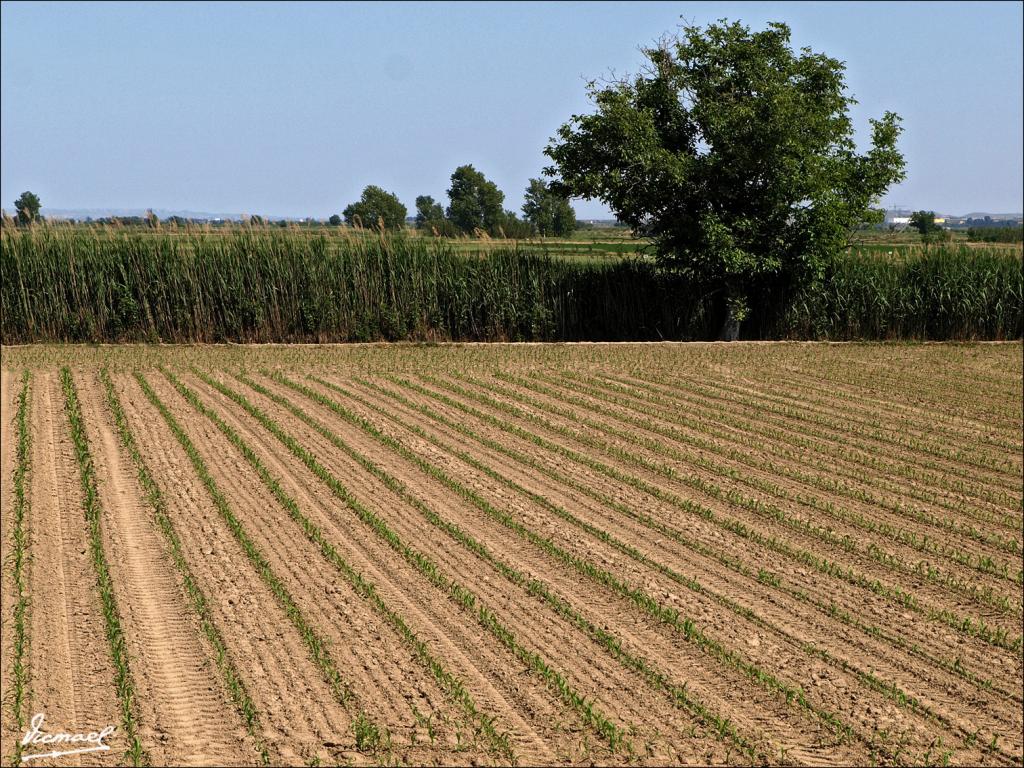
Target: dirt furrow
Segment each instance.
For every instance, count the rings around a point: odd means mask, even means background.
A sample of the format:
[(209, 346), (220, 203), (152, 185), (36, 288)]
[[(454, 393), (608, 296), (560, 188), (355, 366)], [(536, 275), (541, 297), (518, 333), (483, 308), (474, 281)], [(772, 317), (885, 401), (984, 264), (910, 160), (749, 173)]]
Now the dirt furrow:
[[(411, 490), (424, 499), (441, 499), (448, 495), (447, 509), (463, 528), (522, 573), (537, 574), (555, 591), (577, 607), (594, 625), (605, 628), (622, 638), (624, 646), (664, 671), (687, 670), (683, 678), (673, 678), (677, 684), (688, 683), (688, 690), (699, 692), (703, 700), (738, 723), (746, 721), (754, 732), (765, 730), (767, 720), (753, 721), (739, 712), (743, 703), (758, 702), (754, 709), (771, 712), (775, 722), (771, 730), (780, 742), (790, 744), (795, 751), (830, 749), (818, 742), (828, 740), (818, 731), (820, 724), (808, 713), (788, 709), (784, 699), (753, 684), (743, 673), (719, 662), (690, 643), (684, 643), (680, 634), (663, 630), (659, 624), (617, 593), (608, 593), (598, 584), (585, 579), (574, 570), (567, 571), (565, 564), (520, 539), (472, 506), (455, 497), (452, 492), (407, 464), (403, 459), (358, 435), (346, 432), (375, 461), (403, 477)], [(345, 431), (345, 425), (320, 408), (315, 416), (336, 431)], [(835, 756), (843, 754), (841, 747)]]
[[(941, 521), (962, 517), (962, 511), (969, 506), (984, 514), (1002, 517), (1013, 514), (1013, 508), (1004, 497), (1003, 504), (959, 491), (934, 489), (911, 476), (880, 471), (874, 456), (869, 465), (859, 464), (850, 457), (844, 447), (821, 442), (740, 418), (719, 408), (668, 399), (609, 381), (590, 379), (580, 388), (581, 378), (564, 372), (558, 377), (535, 372), (532, 376), (552, 388), (562, 388), (577, 397), (596, 402), (603, 407), (621, 409), (630, 417), (640, 416), (661, 432), (672, 432), (674, 442), (712, 442), (720, 453), (741, 454), (743, 464), (756, 466), (766, 461), (789, 462), (789, 468), (801, 481), (821, 484), (820, 492), (839, 491), (852, 502), (864, 498), (863, 506), (901, 521), (909, 521), (913, 517), (896, 510), (905, 509), (922, 512)], [(935, 535), (960, 543), (978, 540), (959, 528), (923, 520), (914, 522)], [(696, 406), (704, 410), (703, 424), (690, 413)]]
[[(785, 409), (795, 409), (808, 418), (819, 428), (835, 433), (839, 439), (848, 436), (854, 436), (871, 450), (892, 452), (897, 449), (906, 461), (916, 465), (927, 466), (974, 480), (984, 479), (985, 483), (996, 487), (1013, 489), (1013, 467), (987, 467), (979, 462), (967, 461), (949, 454), (949, 444), (937, 446), (918, 440), (913, 440), (906, 435), (890, 428), (884, 429), (849, 421), (840, 426), (836, 423), (841, 417), (833, 412), (823, 410), (795, 397), (789, 398), (764, 391), (759, 387), (717, 381), (716, 385), (724, 398), (732, 393)], [(692, 382), (692, 376), (685, 379)]]
[(341, 579), (292, 520), (286, 519), (275, 499), (222, 433), (207, 419), (196, 413), (162, 377), (152, 376), (149, 383), (188, 431), (204, 457), (217, 484), (235, 504), (236, 513), (308, 620), (312, 620), (331, 642), (330, 650), (354, 694), (373, 720), (389, 730), (394, 750), (406, 761), (419, 762), (431, 759), (430, 744), (416, 744), (416, 713), (442, 724), (436, 728), (440, 749), (451, 750), (461, 743), (466, 747), (465, 758), (481, 758), (481, 744), (472, 744), (470, 725), (421, 667), (391, 627), (387, 625), (346, 585), (337, 586)]
[[(862, 660), (874, 657), (870, 672), (901, 683), (936, 676), (936, 671), (920, 665), (893, 665), (893, 653), (872, 637), (857, 631), (857, 643), (844, 639), (842, 629), (794, 599), (779, 600), (754, 578), (729, 580), (720, 563), (707, 560), (690, 564), (678, 558), (686, 552), (669, 546), (653, 557), (676, 565), (722, 595), (736, 595), (743, 608), (758, 610), (777, 633), (716, 603), (706, 595), (695, 594), (653, 568), (641, 565), (594, 537), (553, 518), (453, 456), (459, 442), (439, 448), (423, 441), (418, 449), (432, 461), (515, 511), (520, 517), (576, 555), (589, 558), (693, 617), (733, 648), (768, 671), (804, 686), (811, 700), (835, 712), (844, 712), (865, 731), (901, 725), (923, 734), (936, 727), (907, 710), (901, 711), (883, 694), (861, 684), (855, 675), (804, 653), (803, 643), (830, 644), (830, 652), (855, 668), (867, 669)], [(980, 727), (989, 732), (1013, 736), (1020, 728), (1020, 718), (1004, 718), (1006, 701), (964, 686), (950, 674), (938, 672), (939, 680), (925, 686), (924, 694), (912, 684), (909, 692), (935, 711), (953, 711), (952, 722), (971, 734)], [(479, 460), (493, 459), (493, 468), (530, 487), (531, 481), (517, 470), (472, 446), (470, 452)], [(638, 549), (650, 549), (650, 532), (632, 532), (615, 530), (626, 543)], [(394, 418), (402, 424), (423, 427), (422, 416), (396, 407)], [(958, 700), (946, 690), (950, 687), (973, 700), (971, 709), (956, 713)], [(348, 399), (345, 404), (369, 417), (375, 413)], [(577, 506), (572, 507), (574, 514), (589, 517)], [(978, 713), (980, 700), (985, 700), (989, 706)], [(955, 733), (946, 733), (945, 740), (956, 739)], [(388, 431), (401, 436), (392, 424)], [(926, 736), (921, 753), (928, 747)], [(532, 487), (541, 494), (547, 489)]]
[(91, 376), (79, 380), (79, 394), (87, 423), (102, 505), (106, 515), (103, 532), (118, 604), (124, 626), (141, 713), (141, 738), (157, 762), (218, 765), (254, 762), (258, 756), (246, 742), (244, 726), (235, 713), (229, 695), (216, 680), (211, 681), (212, 649), (203, 642), (197, 620), (186, 604), (183, 589), (176, 576), (162, 538), (151, 517), (129, 459), (122, 456), (117, 438), (102, 402), (99, 382)]
[[(688, 712), (671, 706), (664, 696), (651, 690), (646, 681), (605, 654), (597, 643), (540, 600), (512, 586), (470, 552), (428, 523), (422, 514), (378, 482), (348, 456), (283, 409), (250, 390), (244, 394), (310, 450), (352, 489), (367, 505), (371, 505), (405, 541), (412, 542), (449, 573), (457, 574), (460, 581), (471, 588), (505, 625), (558, 669), (581, 694), (596, 701), (601, 710), (621, 723), (637, 729), (638, 746), (646, 740), (659, 747), (667, 733), (689, 732), (694, 722)], [(480, 532), (463, 517), (464, 507), (450, 493), (433, 487), (425, 491), (416, 486), (415, 495), (475, 536)], [(387, 468), (392, 466), (361, 433), (330, 423), (347, 443)], [(539, 563), (532, 562), (528, 572), (541, 578), (549, 576)], [(401, 474), (402, 481), (413, 491), (414, 476)], [(505, 536), (503, 546), (490, 549), (506, 554), (509, 543)], [(697, 666), (691, 671), (695, 677), (706, 673)], [(319, 421), (326, 415), (322, 411), (311, 409)], [(739, 727), (750, 719), (741, 717), (734, 721)], [(573, 600), (577, 605), (595, 600), (591, 595), (585, 601)], [(722, 748), (711, 742), (710, 748)]]
[[(842, 516), (853, 514), (903, 528), (921, 537), (936, 535), (936, 531), (890, 516), (873, 514), (874, 507), (846, 500), (830, 514), (802, 499), (811, 498), (820, 507), (826, 503), (813, 486), (731, 460), (718, 454), (682, 444), (673, 445), (671, 440), (657, 433), (645, 433), (639, 423), (625, 422), (595, 411), (602, 404), (593, 402), (588, 410), (543, 392), (500, 380), (483, 379), (487, 392), (560, 427), (579, 432), (586, 437), (602, 441), (654, 463), (662, 463), (680, 473), (705, 479), (727, 492), (734, 491), (776, 506), (798, 519), (811, 521), (815, 526), (826, 526), (830, 534), (849, 537), (863, 553), (874, 547), (899, 559), (899, 569), (913, 569), (920, 563), (927, 563), (943, 581), (928, 580), (928, 584), (957, 594), (983, 607), (1004, 596), (1008, 613), (1019, 616), (1019, 606), (1024, 597), (1021, 584), (1014, 579), (1016, 568), (1012, 558), (972, 540), (959, 543), (958, 547), (975, 562), (987, 556), (1007, 565), (1008, 575), (998, 575), (966, 566), (958, 560), (940, 553), (923, 552), (895, 539), (867, 530)], [(989, 600), (974, 600), (974, 592)], [(707, 467), (719, 468), (723, 473), (714, 472)]]
[[(839, 626), (837, 620), (792, 595), (772, 588), (771, 584), (759, 581), (756, 568), (745, 575), (726, 569), (723, 564), (658, 533), (622, 515), (599, 507), (591, 498), (565, 493), (566, 485), (537, 477), (538, 473), (521, 464), (510, 467), (508, 457), (473, 444), (467, 448), (476, 459), (531, 491), (571, 510), (575, 516), (610, 533), (659, 563), (671, 563), (680, 571), (698, 579), (709, 591), (733, 598), (743, 608), (758, 611), (802, 650), (801, 644), (812, 642), (856, 667), (864, 668), (864, 659), (873, 659), (872, 671), (900, 684), (904, 690), (938, 711), (957, 712), (962, 701), (972, 702), (958, 717), (970, 716), (965, 725), (972, 733), (981, 723), (996, 733), (1016, 734), (1021, 728), (1020, 702), (975, 686), (941, 668), (918, 661), (862, 630)], [(652, 594), (678, 604), (687, 602), (686, 588), (653, 568), (640, 565), (579, 528), (567, 529), (566, 524), (520, 500), (518, 506), (521, 517), (581, 556), (589, 556), (637, 584), (646, 585)], [(400, 424), (418, 427), (443, 440), (444, 448), (426, 447), (433, 460), (467, 480), (474, 476), (482, 489), (489, 483), (470, 467), (460, 466), (450, 458), (465, 441), (465, 437), (430, 422), (423, 414), (391, 402), (387, 407)], [(698, 602), (685, 608), (701, 622), (708, 622), (718, 632), (728, 632), (736, 646), (745, 649), (763, 629), (756, 627), (741, 628), (744, 622), (720, 606)], [(762, 661), (768, 669), (794, 676), (811, 691), (816, 684), (821, 661), (805, 659), (793, 663), (771, 648)], [(379, 394), (346, 384), (347, 389), (380, 400)], [(491, 494), (501, 497), (506, 491), (491, 484)], [(508, 496), (502, 500), (508, 504), (517, 503)], [(802, 663), (805, 673), (800, 677), (798, 670)]]
[[(915, 360), (911, 368), (894, 369), (883, 361), (861, 361), (859, 371), (841, 370), (806, 370), (798, 365), (784, 364), (779, 372), (785, 377), (793, 373), (806, 375), (828, 391), (852, 391), (870, 399), (879, 399), (884, 403), (903, 407), (926, 418), (932, 413), (937, 412), (947, 419), (957, 418), (973, 422), (980, 426), (995, 424), (1009, 430), (1020, 427), (1020, 416), (1017, 410), (1016, 419), (1003, 424), (990, 418), (1011, 412), (990, 407), (999, 402), (964, 395), (963, 381), (976, 379), (977, 372), (963, 367), (952, 379), (946, 377), (947, 364), (943, 362)], [(1016, 386), (1009, 389), (1013, 396), (1020, 397), (1019, 372)], [(914, 382), (915, 386), (907, 387), (908, 380)]]
[(325, 492), (319, 479), (271, 436), (234, 409), (234, 404), (198, 379), (186, 376), (182, 379), (208, 403), (216, 406), (219, 414), (253, 448), (302, 509), (325, 533), (344, 558), (373, 583), (377, 592), (436, 653), (464, 681), (478, 707), (497, 716), (499, 724), (509, 729), (516, 745), (516, 754), (527, 764), (545, 763), (556, 757), (559, 739), (552, 725), (571, 716), (544, 691), (520, 682), (523, 673), (511, 669), (515, 664), (500, 645), (476, 626), (473, 620), (435, 592), (429, 582), (377, 538), (367, 535), (366, 529)]
[(891, 447), (876, 449), (844, 431), (808, 423), (790, 413), (780, 413), (772, 409), (761, 409), (756, 402), (709, 396), (702, 383), (670, 389), (664, 380), (649, 376), (643, 379), (614, 375), (606, 378), (603, 374), (598, 381), (602, 385), (628, 386), (637, 390), (641, 399), (650, 393), (678, 404), (680, 409), (695, 409), (705, 418), (713, 418), (720, 413), (735, 415), (756, 424), (762, 423), (783, 434), (783, 439), (795, 442), (806, 442), (816, 449), (820, 446), (827, 455), (839, 455), (845, 461), (866, 466), (864, 471), (881, 474), (898, 486), (909, 483), (913, 487), (947, 500), (955, 506), (962, 502), (969, 518), (976, 517), (981, 527), (991, 526), (1005, 533), (1017, 534), (1017, 526), (999, 523), (1006, 517), (1013, 518), (1019, 511), (1008, 505), (1007, 498), (1013, 498), (1013, 489), (999, 488), (982, 482), (970, 471), (953, 476), (933, 466), (926, 466), (912, 460), (903, 449)]
[[(942, 411), (920, 408), (908, 403), (886, 400), (865, 392), (861, 388), (830, 382), (824, 382), (816, 377), (790, 370), (787, 377), (774, 391), (799, 398), (805, 393), (814, 395), (815, 400), (827, 400), (839, 393), (843, 399), (837, 399), (838, 411), (862, 416), (866, 410), (874, 416), (890, 419), (909, 428), (918, 436), (924, 438), (938, 434), (943, 434), (952, 439), (967, 439), (989, 449), (1006, 449), (1020, 437), (1012, 428), (983, 421), (963, 420), (958, 424), (950, 424)], [(1020, 398), (1021, 393), (1019, 384), (1010, 395)], [(755, 386), (757, 382), (744, 376), (746, 385)], [(778, 379), (773, 384), (780, 384)]]
[[(766, 535), (787, 539), (793, 544), (839, 564), (844, 570), (852, 567), (869, 580), (876, 579), (891, 589), (906, 581), (923, 604), (938, 610), (951, 611), (961, 619), (969, 616), (976, 623), (981, 616), (990, 627), (1007, 632), (1012, 638), (1019, 638), (1019, 622), (1013, 614), (999, 613), (965, 595), (955, 594), (924, 578), (846, 547), (828, 533), (805, 531), (797, 519), (784, 522), (776, 517), (777, 511), (763, 508), (763, 503), (748, 494), (734, 497), (723, 490), (718, 483), (691, 472), (678, 473), (659, 457), (645, 456), (633, 447), (623, 451), (603, 440), (594, 441), (577, 425), (562, 426), (569, 434), (562, 434), (557, 423), (546, 412), (534, 414), (540, 421), (528, 423), (529, 430), (567, 449), (594, 454), (601, 461), (646, 483), (710, 508), (721, 505), (730, 519)], [(533, 410), (526, 408), (505, 393), (492, 393), (479, 384), (455, 378), (454, 389), (447, 379), (431, 377), (431, 381), (439, 382), (450, 394), (462, 390), (473, 403), (504, 419), (518, 418), (528, 422)], [(506, 413), (502, 406), (516, 408), (519, 416)]]
[[(662, 524), (684, 531), (705, 546), (719, 549), (730, 557), (759, 564), (797, 589), (812, 595), (825, 604), (835, 602), (837, 607), (863, 619), (870, 624), (899, 627), (907, 641), (935, 649), (944, 657), (957, 658), (971, 670), (982, 671), (1005, 687), (1017, 688), (1020, 668), (1019, 655), (994, 648), (973, 637), (958, 634), (950, 628), (895, 605), (892, 601), (865, 588), (853, 587), (837, 577), (821, 578), (822, 574), (809, 565), (776, 552), (763, 545), (725, 530), (703, 518), (685, 511), (568, 458), (539, 447), (526, 440), (441, 403), (432, 396), (430, 403), (439, 407), (451, 418), (465, 418), (478, 432), (527, 454), (536, 456), (538, 460), (603, 492), (619, 502), (632, 505)], [(707, 505), (719, 515), (721, 505), (715, 503)], [(455, 403), (460, 399), (445, 391)], [(993, 657), (1000, 663), (992, 664)]]
[(350, 716), (337, 702), (318, 670), (309, 659), (303, 641), (262, 580), (257, 575), (196, 476), (185, 455), (158, 412), (150, 406), (135, 380), (126, 374), (114, 378), (120, 400), (139, 447), (166, 499), (168, 512), (180, 538), (184, 554), (205, 594), (210, 597), (213, 618), (260, 714), (266, 739), (275, 762), (301, 763), (314, 759), (363, 759), (354, 746)]
[[(106, 635), (96, 575), (88, 554), (88, 532), (83, 513), (82, 494), (57, 375), (39, 372), (33, 379), (32, 414), (33, 435), (30, 495), (31, 502), (29, 592), (32, 603), (29, 660), (32, 700), (28, 710), (31, 715), (45, 713), (44, 730), (89, 733), (111, 725), (119, 728), (105, 741), (116, 755), (128, 748), (123, 738), (119, 738), (121, 718), (114, 683), (115, 675)], [(58, 758), (53, 765), (99, 765), (111, 762), (103, 752)], [(38, 747), (26, 747), (25, 755), (40, 751)]]
[(0, 371), (0, 566), (1, 572), (0, 605), (0, 709), (3, 715), (3, 724), (0, 730), (0, 760), (9, 758), (21, 733), (16, 728), (11, 709), (14, 645), (14, 615), (17, 598), (12, 563), (15, 504), (13, 483), (17, 456), (18, 431), (16, 421), (17, 406), (16, 399), (21, 389), (19, 377), (15, 371), (5, 368)]

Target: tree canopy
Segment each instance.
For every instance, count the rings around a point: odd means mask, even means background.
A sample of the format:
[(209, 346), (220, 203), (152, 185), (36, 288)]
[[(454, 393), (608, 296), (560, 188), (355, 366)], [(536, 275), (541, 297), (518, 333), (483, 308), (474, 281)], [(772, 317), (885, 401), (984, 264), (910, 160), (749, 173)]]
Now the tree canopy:
[(417, 211), (415, 221), (415, 225), (417, 229), (422, 229), (439, 226), (444, 220), (444, 209), (439, 203), (435, 202), (432, 196), (426, 195), (417, 196), (415, 203)]
[(539, 233), (544, 236), (568, 236), (576, 227), (576, 218), (568, 197), (555, 193), (542, 179), (530, 179), (525, 194), (525, 200), (522, 210), (526, 219), (534, 225)]
[(17, 220), (19, 224), (27, 225), (40, 218), (40, 211), (41, 203), (39, 197), (30, 191), (24, 191), (14, 203), (17, 214)]
[(486, 179), (484, 175), (470, 164), (458, 167), (451, 176), (451, 185), (448, 191), (449, 203), (446, 213), (449, 220), (463, 232), (469, 234), (478, 229), (494, 234), (505, 218), (503, 207), (504, 195), (497, 187), (495, 183)]
[(722, 338), (735, 338), (754, 294), (770, 285), (807, 286), (820, 278), (829, 261), (845, 243), (850, 232), (870, 215), (869, 210), (890, 185), (904, 178), (904, 160), (896, 145), (901, 130), (899, 117), (891, 111), (871, 121), (871, 147), (863, 154), (858, 153), (847, 108), (855, 101), (845, 93), (845, 63), (807, 48), (793, 52), (788, 25), (771, 22), (763, 32), (723, 20), (703, 28), (687, 24), (679, 34), (644, 50), (648, 64), (638, 75), (587, 86), (597, 112), (571, 117), (544, 151), (554, 162), (545, 171), (559, 194), (602, 200), (637, 234), (652, 237), (660, 263), (702, 284), (721, 299), (724, 315)]
[(345, 220), (350, 226), (357, 224), (365, 228), (376, 227), (382, 222), (385, 229), (398, 230), (404, 228), (407, 210), (394, 193), (387, 192), (378, 186), (370, 185), (365, 188), (359, 201), (351, 204), (344, 209), (343, 214)]
[(920, 210), (912, 213), (909, 224), (910, 227), (917, 230), (925, 243), (929, 242), (941, 233), (942, 229), (935, 221), (935, 212)]

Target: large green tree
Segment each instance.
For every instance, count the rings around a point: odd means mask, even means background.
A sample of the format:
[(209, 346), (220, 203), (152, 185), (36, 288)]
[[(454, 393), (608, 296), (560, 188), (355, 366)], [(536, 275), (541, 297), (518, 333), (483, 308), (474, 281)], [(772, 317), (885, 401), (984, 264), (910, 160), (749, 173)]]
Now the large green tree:
[(476, 229), (484, 230), (491, 234), (496, 234), (505, 217), (503, 206), (504, 194), (499, 190), (494, 182), (490, 181), (470, 164), (458, 167), (451, 176), (451, 185), (448, 191), (449, 203), (446, 213), (448, 219), (464, 233), (471, 233)]
[(542, 236), (568, 236), (576, 227), (576, 217), (568, 197), (556, 193), (542, 179), (530, 179), (524, 197), (525, 201), (522, 210), (527, 221), (531, 222)]
[(423, 229), (438, 225), (444, 218), (444, 210), (440, 203), (435, 202), (431, 195), (422, 195), (415, 198), (416, 210), (415, 225), (417, 229)]
[(661, 264), (686, 274), (720, 299), (723, 312), (722, 338), (734, 339), (756, 293), (772, 286), (805, 287), (820, 279), (827, 265), (885, 190), (904, 177), (904, 159), (896, 147), (901, 118), (890, 111), (871, 123), (870, 149), (858, 154), (848, 109), (854, 101), (846, 92), (843, 62), (806, 48), (793, 52), (788, 25), (773, 22), (760, 32), (723, 20), (706, 28), (690, 25), (645, 51), (649, 64), (640, 74), (612, 82), (588, 84), (596, 113), (571, 117), (544, 151), (554, 162), (546, 171), (561, 194), (602, 200), (639, 235), (652, 237)]
[(41, 203), (39, 197), (35, 194), (29, 191), (24, 191), (14, 203), (17, 214), (17, 220), (19, 224), (27, 225), (40, 219), (40, 211)]
[(343, 214), (345, 220), (350, 226), (357, 223), (361, 226), (366, 228), (377, 227), (382, 222), (385, 229), (398, 230), (404, 228), (407, 210), (394, 193), (387, 192), (378, 186), (370, 185), (365, 188), (359, 201), (351, 204), (344, 209)]

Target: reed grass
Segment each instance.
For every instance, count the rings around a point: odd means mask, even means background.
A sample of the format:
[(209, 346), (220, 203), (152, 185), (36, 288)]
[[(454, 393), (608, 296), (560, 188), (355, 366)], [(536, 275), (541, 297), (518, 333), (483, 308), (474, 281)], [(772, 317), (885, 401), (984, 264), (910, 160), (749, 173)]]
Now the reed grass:
[[(716, 337), (722, 321), (721, 299), (658, 269), (650, 259), (567, 259), (559, 256), (557, 245), (491, 245), (472, 252), (445, 239), (360, 233), (345, 236), (301, 233), (279, 228), (247, 227), (220, 234), (192, 228), (171, 232), (145, 232), (116, 228), (38, 226), (26, 229), (3, 227), (0, 257), (0, 338), (5, 344), (39, 342), (337, 342), (385, 340), (552, 341), (690, 340)], [(896, 259), (861, 250), (838, 255), (820, 287), (795, 294), (774, 288), (757, 297), (742, 333), (745, 338), (879, 339), (1018, 339), (1024, 330), (1024, 276), (1019, 248), (970, 249), (953, 245), (906, 252)]]

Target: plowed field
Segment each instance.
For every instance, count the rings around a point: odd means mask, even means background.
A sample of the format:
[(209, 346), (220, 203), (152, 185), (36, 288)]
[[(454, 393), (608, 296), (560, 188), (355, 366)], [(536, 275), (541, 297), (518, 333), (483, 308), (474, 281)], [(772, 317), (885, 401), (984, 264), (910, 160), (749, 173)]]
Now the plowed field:
[[(2, 359), (2, 754), (5, 762), (45, 765), (184, 764), (903, 764), (1019, 765), (1023, 762), (1022, 345), (669, 344), (665, 345), (488, 345), (305, 347), (6, 347)], [(99, 743), (85, 736), (111, 726)]]

